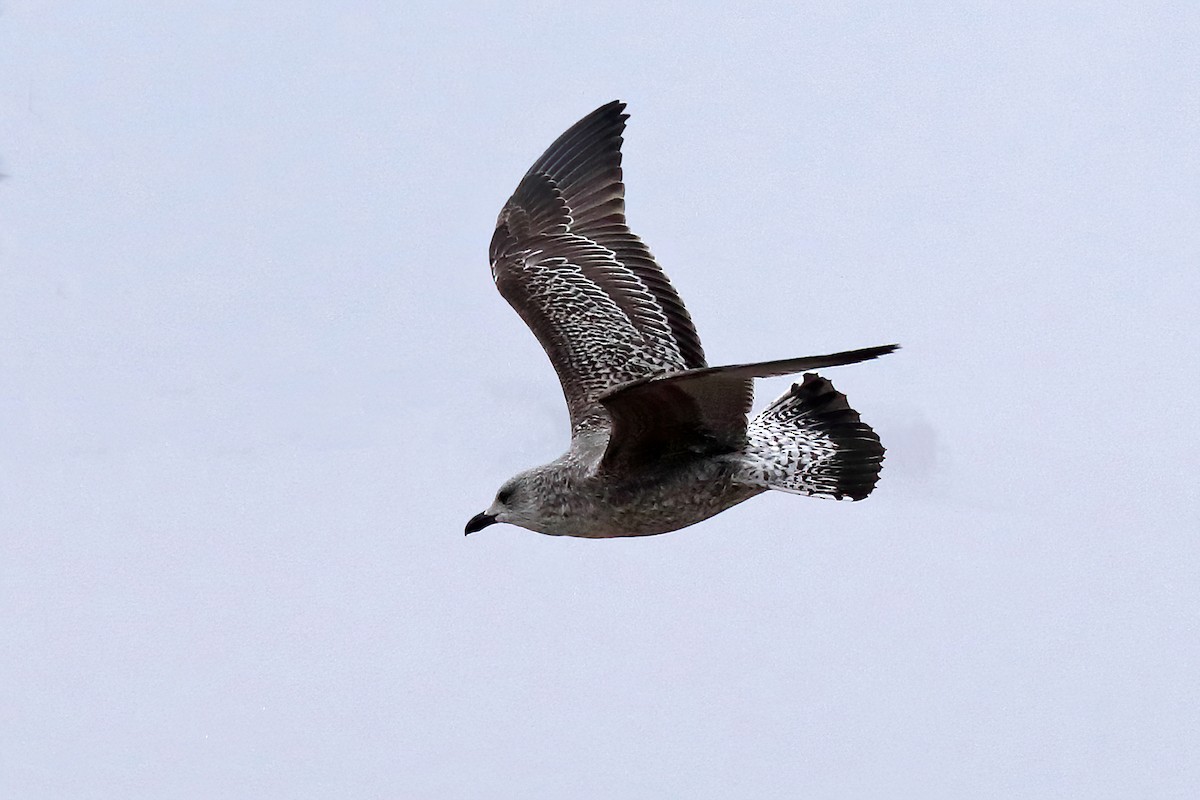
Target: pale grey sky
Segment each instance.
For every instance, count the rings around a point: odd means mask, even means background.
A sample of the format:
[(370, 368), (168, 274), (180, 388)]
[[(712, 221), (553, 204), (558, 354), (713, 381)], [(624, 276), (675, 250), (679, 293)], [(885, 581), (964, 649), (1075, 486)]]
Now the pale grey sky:
[[(1193, 4), (914, 4), (815, 8), (561, 4), (171, 4), (7, 2), (0, 17), (0, 247), (0, 797), (43, 798), (1196, 797), (1200, 792), (1200, 403), (1200, 276), (1200, 13)], [(688, 303), (713, 362), (776, 358), (901, 341), (897, 356), (828, 372), (890, 448), (879, 490), (858, 505), (768, 494), (691, 529), (645, 540), (559, 540), (500, 525), (465, 540), (461, 528), (510, 474), (566, 447), (566, 414), (553, 373), (537, 343), (491, 286), (485, 255), (496, 213), (530, 163), (569, 123), (614, 97), (630, 102), (625, 164), (631, 226), (648, 241)], [(761, 385), (760, 403), (780, 393), (783, 381)]]

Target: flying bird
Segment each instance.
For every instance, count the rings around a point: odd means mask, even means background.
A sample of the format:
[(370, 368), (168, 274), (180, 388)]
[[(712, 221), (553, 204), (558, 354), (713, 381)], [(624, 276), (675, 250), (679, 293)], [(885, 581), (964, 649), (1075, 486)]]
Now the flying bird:
[(571, 445), (561, 457), (513, 476), (501, 486), (489, 508), (466, 523), (467, 535), (494, 523), (507, 523), (545, 534), (597, 538), (654, 535), (695, 524), (767, 490), (857, 500), (868, 497), (878, 481), (884, 450), (878, 437), (825, 378), (810, 373), (750, 421), (754, 379), (866, 361), (895, 351), (897, 344), (769, 362), (709, 367), (688, 310), (647, 247), (626, 225), (621, 147), (626, 118), (624, 103), (615, 100), (590, 113), (560, 136), (528, 171), (500, 213), (490, 247), (491, 272), (499, 290), (537, 337), (558, 373), (570, 417)]

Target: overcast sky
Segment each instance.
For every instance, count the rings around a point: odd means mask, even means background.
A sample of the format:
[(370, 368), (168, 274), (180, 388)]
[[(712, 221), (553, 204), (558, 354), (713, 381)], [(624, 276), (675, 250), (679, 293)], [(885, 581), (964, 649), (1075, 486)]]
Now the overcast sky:
[[(1200, 325), (1200, 10), (1183, 4), (914, 4), (781, 10), (575, 3), (125, 4), (8, 1), (0, 14), (0, 282), (0, 796), (15, 798), (338, 798), (1195, 797), (1200, 795)], [(878, 491), (853, 505), (771, 493), (676, 534), (632, 540), (561, 540), (502, 525), (464, 539), (462, 528), (512, 472), (554, 458), (567, 444), (567, 416), (553, 372), (533, 337), (493, 288), (485, 256), (496, 214), (529, 164), (570, 123), (614, 97), (630, 103), (625, 162), (629, 217), (687, 300), (712, 363), (779, 358), (900, 341), (905, 349), (880, 361), (826, 371), (890, 448)], [(788, 383), (760, 383), (760, 406)]]

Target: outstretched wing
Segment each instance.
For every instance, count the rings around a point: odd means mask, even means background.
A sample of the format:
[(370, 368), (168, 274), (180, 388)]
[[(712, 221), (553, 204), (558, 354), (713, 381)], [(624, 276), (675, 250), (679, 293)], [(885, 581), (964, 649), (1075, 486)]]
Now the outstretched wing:
[(547, 353), (560, 378), (574, 430), (606, 415), (597, 401), (602, 393), (621, 384), (649, 376), (706, 366), (702, 348), (686, 308), (646, 246), (626, 227), (620, 150), (625, 123), (624, 104), (614, 101), (593, 112), (570, 128), (534, 163), (500, 213), (490, 249), (493, 276), (501, 293), (531, 329)]
[(673, 458), (736, 451), (745, 443), (748, 420), (753, 398), (753, 379), (783, 375), (870, 360), (895, 351), (899, 345), (887, 345), (832, 354), (749, 364), (701, 368), (673, 374), (648, 377), (617, 387), (601, 396), (600, 400), (612, 417), (613, 429), (600, 467), (618, 474), (636, 474), (642, 466)]

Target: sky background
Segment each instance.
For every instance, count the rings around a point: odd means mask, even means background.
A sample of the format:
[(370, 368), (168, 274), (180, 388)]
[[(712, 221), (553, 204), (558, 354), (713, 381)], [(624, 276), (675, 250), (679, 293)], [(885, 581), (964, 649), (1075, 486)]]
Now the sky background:
[[(0, 272), (0, 796), (10, 798), (966, 798), (1191, 798), (1200, 795), (1200, 324), (1200, 12), (1194, 4), (934, 3), (810, 7), (646, 4), (83, 3), (7, 1), (0, 10)], [(461, 529), (512, 472), (554, 458), (567, 444), (567, 415), (549, 361), (492, 285), (485, 256), (496, 214), (528, 166), (570, 123), (614, 97), (630, 103), (625, 161), (629, 217), (686, 298), (712, 363), (772, 359), (900, 341), (905, 349), (880, 361), (826, 371), (890, 448), (879, 488), (855, 505), (770, 493), (677, 534), (630, 540), (560, 540), (501, 525), (464, 539)], [(760, 406), (788, 383), (760, 383)]]

